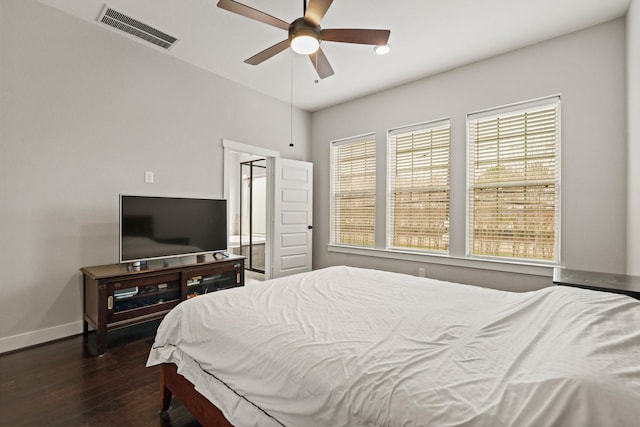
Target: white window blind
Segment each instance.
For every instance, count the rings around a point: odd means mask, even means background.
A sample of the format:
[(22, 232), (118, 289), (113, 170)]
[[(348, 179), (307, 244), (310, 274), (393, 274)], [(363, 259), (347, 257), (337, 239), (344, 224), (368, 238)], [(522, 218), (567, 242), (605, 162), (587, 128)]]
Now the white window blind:
[(373, 247), (375, 243), (375, 195), (376, 165), (376, 147), (375, 134), (333, 142), (331, 146), (331, 182), (331, 243), (338, 244)]
[(450, 124), (448, 119), (397, 129), (389, 132), (388, 180), (389, 184), (388, 207), (388, 246), (392, 248), (444, 252), (448, 251), (449, 243), (449, 172), (450, 150)]
[(559, 255), (559, 236), (560, 212), (559, 199), (560, 100), (558, 96), (507, 108), (468, 115), (468, 157), (469, 161), (468, 184), (468, 251), (471, 255), (557, 262)]

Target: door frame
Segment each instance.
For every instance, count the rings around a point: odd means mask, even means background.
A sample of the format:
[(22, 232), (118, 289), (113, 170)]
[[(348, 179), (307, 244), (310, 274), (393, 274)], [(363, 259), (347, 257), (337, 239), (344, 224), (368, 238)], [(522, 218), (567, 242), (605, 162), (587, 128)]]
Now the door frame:
[[(222, 142), (223, 150), (223, 176), (224, 198), (229, 200), (230, 196), (230, 184), (232, 179), (230, 169), (227, 165), (230, 165), (232, 152), (262, 157), (267, 158), (266, 185), (266, 214), (265, 269), (265, 280), (272, 278), (272, 252), (273, 238), (274, 186), (273, 175), (271, 172), (273, 162), (268, 159), (279, 158), (280, 154), (278, 151), (225, 139)], [(228, 226), (227, 235), (229, 235), (230, 225), (230, 221), (228, 221), (227, 228)]]

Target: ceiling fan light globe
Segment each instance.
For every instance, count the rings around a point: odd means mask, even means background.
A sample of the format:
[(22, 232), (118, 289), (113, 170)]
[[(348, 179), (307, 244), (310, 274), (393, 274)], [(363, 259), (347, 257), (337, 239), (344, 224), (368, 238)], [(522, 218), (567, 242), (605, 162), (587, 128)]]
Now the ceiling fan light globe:
[(308, 55), (314, 53), (318, 50), (320, 44), (318, 39), (312, 36), (308, 35), (300, 35), (293, 38), (292, 39), (290, 44), (293, 51), (299, 54)]

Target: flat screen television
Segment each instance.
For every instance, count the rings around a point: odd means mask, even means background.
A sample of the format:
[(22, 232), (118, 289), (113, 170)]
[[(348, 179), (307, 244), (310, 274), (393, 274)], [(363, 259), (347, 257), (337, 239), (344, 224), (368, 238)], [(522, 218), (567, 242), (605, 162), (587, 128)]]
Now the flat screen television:
[(227, 250), (227, 201), (223, 199), (190, 198), (120, 195), (119, 205), (120, 245), (120, 262), (125, 263), (191, 255), (196, 255), (219, 252)]

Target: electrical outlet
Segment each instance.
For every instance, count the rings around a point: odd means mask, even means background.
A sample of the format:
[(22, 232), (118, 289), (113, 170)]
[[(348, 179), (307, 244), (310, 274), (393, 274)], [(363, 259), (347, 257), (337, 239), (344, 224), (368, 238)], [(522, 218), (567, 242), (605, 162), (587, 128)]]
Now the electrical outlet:
[(145, 171), (144, 180), (145, 183), (153, 183), (154, 181), (154, 173), (151, 171)]
[(423, 269), (422, 267), (418, 269), (418, 276), (421, 277), (425, 277), (426, 273), (424, 267)]

